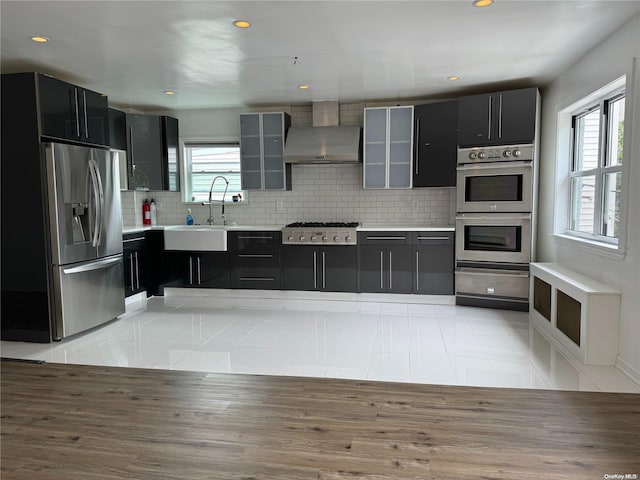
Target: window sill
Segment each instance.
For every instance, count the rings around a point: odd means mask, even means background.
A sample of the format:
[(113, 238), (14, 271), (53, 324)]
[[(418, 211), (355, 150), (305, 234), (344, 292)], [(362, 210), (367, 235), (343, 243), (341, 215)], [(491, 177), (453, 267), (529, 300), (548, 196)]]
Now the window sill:
[(625, 260), (625, 252), (621, 250), (615, 245), (610, 245), (605, 243), (565, 234), (554, 233), (553, 238), (556, 243), (580, 250), (584, 252), (619, 261)]

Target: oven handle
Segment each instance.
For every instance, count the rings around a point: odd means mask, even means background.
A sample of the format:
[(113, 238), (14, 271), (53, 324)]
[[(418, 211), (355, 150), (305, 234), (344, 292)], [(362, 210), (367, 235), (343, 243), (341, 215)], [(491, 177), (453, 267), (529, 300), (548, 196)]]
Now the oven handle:
[(502, 170), (519, 168), (521, 169), (523, 168), (531, 170), (532, 168), (532, 161), (498, 161), (500, 162), (490, 163), (466, 164), (457, 167), (456, 170), (459, 171), (487, 170), (489, 169), (496, 170)]
[(498, 213), (496, 214), (478, 213), (468, 213), (458, 216), (456, 216), (456, 220), (460, 220), (462, 221), (469, 220), (473, 221), (480, 220), (490, 220), (494, 221), (509, 220), (531, 220), (531, 214), (512, 214), (514, 215)]
[(455, 270), (456, 273), (463, 273), (467, 275), (472, 275), (483, 276), (487, 275), (496, 276), (512, 277), (529, 278), (529, 272), (523, 271), (506, 271), (502, 270), (482, 269), (469, 269), (462, 267)]

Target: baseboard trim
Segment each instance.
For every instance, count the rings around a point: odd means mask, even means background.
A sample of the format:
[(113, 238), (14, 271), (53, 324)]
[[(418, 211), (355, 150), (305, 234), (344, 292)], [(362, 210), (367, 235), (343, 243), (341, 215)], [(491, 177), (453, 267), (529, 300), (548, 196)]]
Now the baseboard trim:
[(632, 366), (618, 355), (616, 359), (615, 366), (637, 384), (640, 385), (640, 371)]
[(165, 287), (164, 292), (165, 296), (186, 296), (220, 298), (247, 298), (297, 300), (323, 300), (357, 302), (399, 303), (414, 304), (447, 305), (455, 305), (455, 296), (443, 295), (383, 294), (306, 291), (235, 289), (210, 289)]

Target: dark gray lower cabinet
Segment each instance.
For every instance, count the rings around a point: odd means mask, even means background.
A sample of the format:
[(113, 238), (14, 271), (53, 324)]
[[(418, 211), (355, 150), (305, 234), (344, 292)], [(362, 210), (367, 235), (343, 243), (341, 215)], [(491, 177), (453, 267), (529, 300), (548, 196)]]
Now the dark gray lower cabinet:
[(281, 231), (236, 231), (227, 233), (232, 264), (231, 281), (232, 288), (255, 289), (281, 289), (282, 267), (281, 263), (282, 251)]
[(179, 287), (218, 288), (230, 288), (230, 270), (229, 257), (227, 252), (164, 252), (168, 257), (168, 263), (174, 270), (173, 281), (164, 286)]
[(284, 289), (291, 290), (314, 290), (344, 292), (357, 292), (357, 246), (329, 246), (325, 247), (286, 245), (283, 248), (284, 270)]
[(144, 232), (123, 234), (124, 283), (125, 287), (125, 296), (127, 297), (138, 293), (147, 289), (147, 258), (146, 237)]
[(413, 293), (420, 294), (445, 295), (453, 295), (454, 291), (454, 232), (413, 232), (415, 263), (415, 270), (413, 288)]
[(385, 245), (362, 245), (360, 249), (360, 291), (372, 293), (412, 293), (412, 247), (408, 245), (389, 246)]

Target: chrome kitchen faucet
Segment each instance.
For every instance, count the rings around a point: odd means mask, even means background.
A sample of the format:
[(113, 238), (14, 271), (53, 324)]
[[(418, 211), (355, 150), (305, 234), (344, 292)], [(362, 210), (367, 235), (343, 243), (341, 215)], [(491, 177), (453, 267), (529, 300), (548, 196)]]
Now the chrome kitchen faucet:
[(202, 202), (202, 205), (209, 205), (209, 217), (206, 222), (210, 225), (214, 225), (214, 220), (212, 214), (212, 203), (213, 205), (212, 196), (213, 189), (215, 183), (218, 178), (222, 179), (225, 183), (225, 190), (224, 190), (221, 202), (221, 216), (223, 225), (226, 225), (225, 214), (225, 209), (224, 204), (225, 196), (229, 185), (229, 181), (223, 176), (219, 175), (213, 178), (210, 190), (208, 202)]

